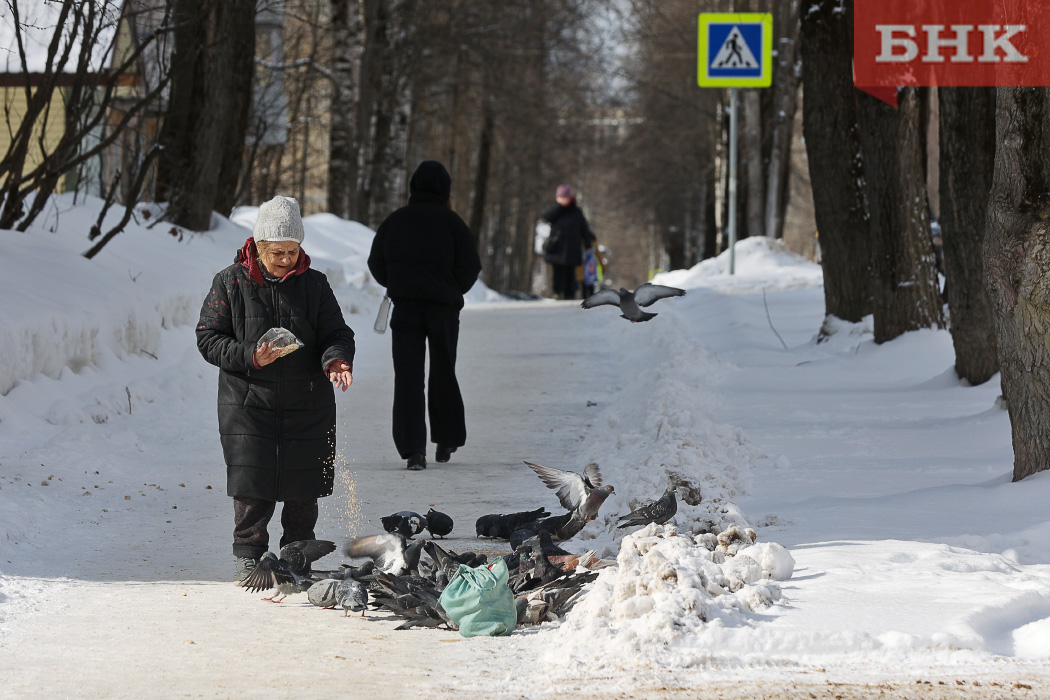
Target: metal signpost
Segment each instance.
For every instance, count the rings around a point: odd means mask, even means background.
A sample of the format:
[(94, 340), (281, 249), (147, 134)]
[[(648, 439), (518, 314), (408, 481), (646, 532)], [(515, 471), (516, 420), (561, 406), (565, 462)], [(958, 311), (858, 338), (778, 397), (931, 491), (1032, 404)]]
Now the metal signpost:
[(698, 86), (704, 87), (730, 88), (729, 166), (728, 201), (729, 273), (735, 274), (735, 252), (737, 217), (738, 88), (745, 87), (762, 88), (772, 84), (772, 15), (767, 13), (704, 13), (699, 15), (698, 50)]

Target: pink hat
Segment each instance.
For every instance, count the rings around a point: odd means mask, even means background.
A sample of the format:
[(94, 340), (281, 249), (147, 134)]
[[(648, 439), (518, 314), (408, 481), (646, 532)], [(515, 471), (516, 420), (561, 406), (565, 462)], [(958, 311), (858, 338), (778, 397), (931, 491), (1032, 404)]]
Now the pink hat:
[(573, 190), (571, 186), (567, 184), (562, 184), (557, 187), (556, 193), (556, 197), (562, 197), (573, 198)]

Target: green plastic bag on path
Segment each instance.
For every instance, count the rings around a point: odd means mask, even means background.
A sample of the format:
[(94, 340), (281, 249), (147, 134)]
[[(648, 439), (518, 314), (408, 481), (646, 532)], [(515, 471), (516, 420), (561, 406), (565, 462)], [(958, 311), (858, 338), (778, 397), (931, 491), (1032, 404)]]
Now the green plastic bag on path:
[(508, 585), (508, 571), (505, 561), (500, 557), (491, 565), (474, 568), (461, 564), (457, 573), (441, 594), (439, 601), (446, 613), (459, 627), (460, 634), (465, 637), (482, 636), (498, 636), (511, 634), (516, 624), (517, 616), (513, 594)]

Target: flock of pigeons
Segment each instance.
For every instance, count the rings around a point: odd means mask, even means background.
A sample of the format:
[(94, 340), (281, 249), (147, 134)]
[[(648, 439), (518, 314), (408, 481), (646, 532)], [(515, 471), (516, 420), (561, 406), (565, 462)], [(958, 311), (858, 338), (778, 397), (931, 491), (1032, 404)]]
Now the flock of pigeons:
[[(313, 572), (312, 563), (336, 550), (335, 542), (323, 540), (298, 541), (284, 546), (277, 555), (268, 551), (239, 585), (252, 592), (277, 589), (267, 600), (280, 603), (287, 595), (306, 592), (310, 603), (322, 608), (339, 608), (364, 615), (368, 606), (388, 612), (404, 620), (396, 629), (419, 627), (456, 627), (439, 604), (440, 594), (457, 573), (460, 565), (475, 567), (488, 565), (488, 556), (468, 551), (460, 553), (442, 548), (434, 539), (411, 540), (425, 530), (434, 538), (443, 538), (453, 531), (453, 519), (446, 514), (431, 509), (425, 516), (412, 511), (401, 511), (380, 519), (386, 533), (352, 538), (341, 551), (352, 560), (368, 560), (358, 566), (343, 564), (337, 571)], [(601, 506), (615, 490), (611, 485), (603, 486), (598, 464), (588, 464), (582, 474), (525, 462), (557, 496), (566, 513), (553, 516), (544, 508), (507, 514), (492, 514), (479, 517), (475, 525), (477, 536), (510, 541), (512, 552), (503, 556), (509, 572), (508, 584), (515, 597), (519, 625), (560, 619), (577, 602), (585, 585), (596, 578), (598, 569), (610, 564), (589, 553), (574, 555), (554, 543), (571, 539), (596, 517)], [(618, 527), (665, 523), (678, 512), (674, 487), (669, 487), (660, 498), (643, 505), (619, 519)]]

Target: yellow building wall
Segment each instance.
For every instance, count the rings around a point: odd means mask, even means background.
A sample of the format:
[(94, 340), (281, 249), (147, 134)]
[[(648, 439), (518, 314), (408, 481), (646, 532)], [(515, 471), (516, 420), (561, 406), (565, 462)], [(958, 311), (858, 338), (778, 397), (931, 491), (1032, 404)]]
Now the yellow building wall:
[[(44, 153), (50, 152), (56, 147), (64, 132), (64, 115), (65, 105), (60, 88), (53, 95), (49, 109), (40, 115), (33, 127), (32, 136), (23, 172), (28, 174), (42, 162)], [(11, 146), (12, 136), (19, 130), (25, 117), (27, 104), (25, 88), (0, 86), (0, 161), (7, 155)], [(57, 192), (65, 191), (65, 177), (58, 187)], [(41, 147), (41, 135), (43, 135), (43, 142)]]

